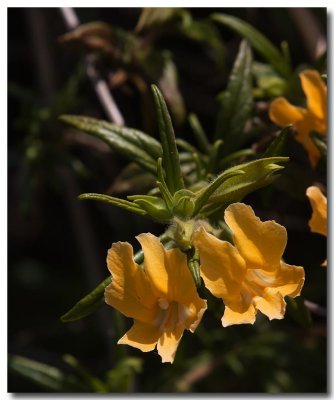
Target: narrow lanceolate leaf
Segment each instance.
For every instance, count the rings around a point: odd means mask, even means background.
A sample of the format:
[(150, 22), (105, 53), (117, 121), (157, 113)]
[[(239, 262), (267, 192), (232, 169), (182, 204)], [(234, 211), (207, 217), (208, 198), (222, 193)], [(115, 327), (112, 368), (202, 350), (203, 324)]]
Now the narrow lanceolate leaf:
[(232, 170), (234, 171), (227, 170), (219, 176), (212, 182), (198, 193), (195, 202), (195, 207), (193, 212), (193, 216), (197, 215), (205, 204), (206, 204), (209, 199), (214, 193), (222, 184), (224, 182), (231, 178), (236, 176), (237, 175), (242, 175), (246, 173), (242, 170)]
[(107, 286), (111, 283), (112, 278), (110, 276), (101, 283), (91, 292), (74, 305), (68, 312), (61, 317), (61, 322), (69, 322), (77, 320), (85, 317), (96, 311), (104, 302), (104, 291)]
[(114, 197), (102, 194), (96, 193), (86, 193), (78, 196), (79, 201), (80, 200), (93, 200), (102, 202), (116, 206), (130, 212), (141, 215), (146, 215), (147, 213), (137, 205), (135, 203)]
[(162, 149), (160, 144), (157, 140), (142, 132), (134, 129), (118, 126), (109, 122), (93, 118), (71, 115), (63, 115), (58, 118), (64, 122), (88, 134), (98, 137), (109, 145), (111, 149), (127, 158), (131, 161), (138, 163), (141, 167), (155, 174), (156, 170), (156, 159), (162, 155)]
[(278, 135), (273, 141), (267, 149), (263, 155), (263, 158), (273, 157), (277, 156), (281, 156), (287, 139), (287, 137), (291, 130), (292, 126), (293, 125), (288, 125), (281, 130)]
[(236, 17), (230, 15), (222, 14), (212, 14), (212, 17), (215, 21), (227, 26), (248, 40), (255, 50), (273, 66), (277, 72), (281, 74), (284, 77), (289, 77), (291, 68), (286, 58), (268, 39), (252, 26), (244, 21)]
[[(62, 322), (69, 322), (73, 321), (78, 320), (87, 316), (94, 312), (101, 306), (104, 304), (104, 291), (107, 286), (111, 283), (113, 277), (109, 276), (103, 281), (92, 291), (75, 304), (69, 311), (60, 318)], [(142, 263), (144, 258), (142, 249), (134, 255), (134, 261), (138, 264)], [(168, 241), (170, 241), (167, 232), (159, 236), (161, 243), (166, 244), (166, 248), (168, 248)]]
[(33, 382), (40, 387), (49, 392), (86, 392), (90, 390), (90, 386), (80, 382), (71, 375), (67, 375), (57, 368), (25, 357), (10, 355), (8, 358), (9, 369), (17, 373)]
[(203, 128), (196, 114), (191, 113), (189, 116), (189, 123), (195, 136), (199, 149), (205, 154), (211, 153), (210, 152), (211, 146), (209, 141)]
[(222, 148), (222, 152), (225, 156), (240, 147), (245, 139), (245, 135), (243, 135), (244, 128), (247, 121), (250, 116), (253, 105), (252, 82), (252, 57), (251, 50), (246, 41), (242, 41), (240, 48), (231, 73), (226, 90), (219, 96), (220, 107), (217, 118), (215, 133), (216, 139), (222, 139), (224, 143)]
[(238, 171), (243, 171), (244, 173), (240, 175), (236, 175), (225, 181), (218, 188), (209, 198), (206, 206), (202, 209), (201, 214), (204, 216), (210, 215), (220, 210), (224, 210), (229, 204), (241, 201), (246, 195), (271, 183), (279, 176), (275, 173), (284, 168), (284, 167), (276, 163), (286, 162), (290, 159), (287, 157), (271, 157), (257, 160), (235, 166), (225, 171), (225, 173), (232, 173)]
[(175, 136), (170, 116), (165, 102), (157, 86), (152, 85), (152, 89), (157, 113), (162, 149), (163, 155), (163, 163), (166, 174), (166, 183), (172, 195), (177, 191), (184, 187), (183, 179), (181, 173), (179, 157), (175, 140)]

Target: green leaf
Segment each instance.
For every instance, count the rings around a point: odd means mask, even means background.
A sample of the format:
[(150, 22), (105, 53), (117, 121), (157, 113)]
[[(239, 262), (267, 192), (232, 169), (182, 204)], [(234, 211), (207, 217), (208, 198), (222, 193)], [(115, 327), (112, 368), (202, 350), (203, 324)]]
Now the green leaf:
[(289, 157), (271, 157), (269, 158), (264, 158), (238, 165), (227, 170), (223, 173), (232, 173), (236, 171), (243, 171), (244, 174), (234, 176), (222, 183), (216, 191), (209, 198), (207, 202), (208, 205), (202, 209), (201, 214), (205, 216), (210, 215), (218, 211), (226, 208), (229, 204), (240, 201), (248, 194), (273, 182), (279, 175), (275, 174), (278, 170), (284, 169), (284, 167), (275, 163), (288, 161)]
[(143, 359), (135, 357), (127, 357), (117, 362), (113, 369), (107, 371), (106, 375), (106, 379), (110, 392), (125, 393), (131, 391), (131, 384), (132, 378), (134, 373), (140, 373), (142, 370)]
[(251, 149), (243, 149), (232, 153), (220, 160), (219, 165), (219, 167), (221, 170), (225, 168), (234, 162), (238, 159), (242, 157), (242, 158), (250, 156), (254, 157), (256, 154), (255, 150)]
[(170, 116), (165, 102), (157, 86), (151, 85), (152, 89), (157, 113), (163, 156), (163, 163), (166, 174), (166, 183), (172, 195), (177, 191), (184, 187), (183, 179), (181, 173), (179, 157), (175, 141), (175, 136)]
[(162, 164), (162, 158), (159, 158), (157, 162), (157, 175), (158, 181), (156, 181), (156, 183), (165, 202), (168, 209), (169, 210), (171, 210), (173, 205), (173, 199), (171, 194), (166, 184), (164, 176), (165, 174)]
[(261, 33), (252, 26), (244, 21), (236, 17), (230, 15), (222, 14), (213, 14), (212, 17), (215, 21), (227, 26), (248, 40), (255, 50), (265, 58), (275, 69), (279, 73), (284, 77), (289, 77), (291, 70), (291, 68), (285, 56)]
[(172, 22), (181, 22), (185, 19), (191, 18), (190, 14), (186, 11), (180, 8), (168, 8), (163, 7), (159, 8), (143, 8), (139, 19), (135, 29), (136, 32), (140, 32), (157, 27), (160, 27), (164, 25), (169, 24)]
[(288, 134), (291, 132), (292, 125), (288, 125), (281, 130), (278, 135), (273, 141), (267, 149), (263, 155), (263, 158), (273, 157), (277, 156), (281, 156), (284, 149)]
[(69, 311), (60, 318), (62, 322), (69, 322), (77, 320), (85, 317), (96, 311), (100, 306), (104, 304), (104, 291), (107, 286), (111, 283), (113, 277), (109, 276), (101, 283), (91, 292), (74, 305)]
[(144, 170), (136, 163), (130, 163), (124, 167), (122, 171), (118, 174), (116, 178), (113, 182), (110, 188), (108, 188), (107, 192), (112, 195), (126, 192), (131, 193), (146, 193), (154, 186), (155, 182), (155, 177), (149, 172)]
[(184, 36), (192, 40), (200, 43), (207, 48), (210, 47), (210, 54), (214, 60), (218, 68), (223, 68), (225, 60), (225, 50), (223, 42), (219, 32), (215, 25), (209, 20), (189, 20), (189, 24), (183, 24), (181, 32)]
[(79, 201), (80, 200), (92, 200), (99, 201), (116, 206), (130, 212), (141, 215), (146, 215), (147, 213), (142, 209), (134, 203), (125, 200), (102, 194), (94, 193), (86, 193), (78, 196)]
[(220, 156), (221, 149), (223, 146), (224, 142), (220, 139), (219, 139), (215, 141), (211, 148), (211, 151), (209, 157), (207, 171), (209, 173), (213, 173), (216, 171), (218, 162), (219, 162), (221, 157)]
[(193, 113), (189, 114), (189, 123), (192, 129), (198, 144), (198, 146), (203, 153), (205, 154), (209, 154), (210, 152), (211, 146), (206, 134), (197, 116)]
[(69, 354), (65, 354), (62, 359), (73, 368), (82, 379), (82, 380), (88, 384), (94, 393), (107, 393), (108, 389), (104, 383), (98, 378), (92, 375), (87, 369), (83, 367), (80, 363), (73, 355)]
[(158, 222), (163, 223), (169, 222), (172, 216), (164, 200), (158, 197), (146, 195), (133, 195), (128, 197), (132, 201), (142, 209), (149, 215)]
[(138, 163), (141, 167), (155, 174), (156, 172), (156, 159), (162, 155), (162, 151), (160, 143), (148, 135), (140, 131), (134, 129), (118, 126), (109, 122), (93, 118), (71, 115), (63, 115), (58, 118), (64, 122), (88, 134), (98, 137), (109, 145), (111, 149), (127, 158), (131, 161)]
[(227, 89), (221, 94), (219, 99), (220, 107), (217, 118), (215, 133), (215, 139), (221, 138), (225, 142), (221, 152), (226, 155), (241, 146), (245, 138), (243, 134), (244, 128), (247, 121), (250, 116), (253, 105), (252, 88), (252, 56), (251, 51), (246, 41), (242, 41), (228, 82)]
[(10, 369), (33, 382), (45, 390), (55, 392), (87, 392), (90, 388), (86, 385), (76, 380), (73, 376), (65, 374), (59, 369), (49, 365), (26, 358), (21, 356), (9, 355), (8, 360)]
[(195, 207), (193, 212), (193, 216), (196, 216), (205, 205), (208, 201), (209, 199), (214, 193), (223, 183), (223, 182), (227, 181), (233, 177), (245, 174), (245, 172), (241, 169), (239, 170), (228, 170), (223, 173), (219, 176), (211, 183), (203, 189), (198, 193), (195, 202)]
[(178, 85), (178, 74), (176, 66), (172, 59), (171, 53), (165, 51), (161, 53), (161, 58), (163, 56), (164, 62), (158, 82), (159, 86), (168, 105), (174, 118), (175, 122), (179, 125), (183, 123), (185, 119), (186, 113), (184, 101)]

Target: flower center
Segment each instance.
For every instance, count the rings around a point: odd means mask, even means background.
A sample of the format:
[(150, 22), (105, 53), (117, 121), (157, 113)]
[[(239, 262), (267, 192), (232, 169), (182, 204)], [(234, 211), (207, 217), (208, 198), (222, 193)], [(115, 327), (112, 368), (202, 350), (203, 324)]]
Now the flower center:
[(191, 308), (184, 305), (175, 301), (170, 302), (164, 298), (159, 298), (158, 301), (159, 310), (156, 318), (154, 321), (154, 325), (158, 326), (161, 331), (169, 332), (174, 331), (177, 326), (185, 324), (189, 317), (193, 316), (194, 312)]

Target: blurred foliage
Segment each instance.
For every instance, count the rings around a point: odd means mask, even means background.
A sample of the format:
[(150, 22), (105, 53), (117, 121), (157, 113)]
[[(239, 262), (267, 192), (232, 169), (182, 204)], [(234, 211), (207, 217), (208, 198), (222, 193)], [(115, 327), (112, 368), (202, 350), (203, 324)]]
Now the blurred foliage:
[[(293, 139), (293, 127), (287, 127), (279, 131), (269, 120), (267, 115), (269, 100), (282, 94), (295, 104), (304, 105), (298, 74), (305, 67), (315, 68), (326, 75), (326, 53), (314, 60), (307, 55), (305, 41), (287, 9), (92, 9), (76, 9), (84, 24), (67, 33), (57, 9), (9, 9), (9, 69), (8, 96), (9, 104), (8, 195), (9, 327), (8, 334), (9, 392), (114, 392), (279, 393), (324, 393), (327, 387), (326, 269), (319, 267), (326, 255), (326, 239), (308, 230), (311, 209), (304, 192), (310, 184), (326, 185), (327, 143), (316, 132), (311, 136), (323, 156), (319, 165), (313, 170), (302, 147)], [(107, 274), (104, 258), (111, 243), (120, 240), (131, 242), (137, 233), (149, 231), (160, 235), (162, 227), (134, 214), (129, 216), (124, 210), (130, 207), (165, 216), (168, 206), (181, 212), (194, 212), (209, 192), (211, 201), (205, 211), (217, 222), (225, 205), (219, 202), (231, 195), (230, 202), (245, 198), (263, 218), (276, 220), (287, 228), (289, 240), (284, 258), (287, 263), (305, 266), (306, 279), (302, 297), (288, 301), (286, 318), (281, 321), (269, 321), (260, 314), (254, 326), (220, 326), (223, 305), (202, 288), (198, 289), (208, 300), (209, 308), (194, 336), (185, 333), (173, 365), (162, 364), (156, 352), (146, 353), (116, 345), (129, 323), (117, 311), (103, 306), (103, 286), (98, 284)], [(79, 53), (71, 50), (78, 47), (84, 56), (93, 54), (95, 66), (106, 80), (124, 116), (127, 127), (120, 127), (106, 121), (93, 91), (89, 88), (82, 61), (77, 67)], [(97, 290), (82, 314), (68, 317), (74, 322), (63, 324), (58, 320), (67, 308), (96, 286)], [(158, 130), (171, 133), (174, 124), (180, 172), (174, 159), (166, 163), (172, 144), (160, 142), (155, 138)], [(96, 202), (78, 203), (74, 196), (87, 191), (105, 194), (99, 200), (122, 206), (123, 210)], [(43, 72), (48, 67), (56, 78), (52, 97), (43, 96)], [(326, 9), (306, 9), (326, 33)], [(163, 104), (157, 91), (153, 98), (149, 87), (153, 82), (158, 86), (168, 106)], [(320, 306), (321, 312), (309, 311), (306, 300)], [(164, 186), (155, 187), (157, 176), (173, 195), (170, 201)], [(38, 47), (33, 29), (41, 29), (38, 36), (45, 47)], [(64, 121), (88, 135), (83, 135), (58, 120), (61, 114)], [(166, 176), (181, 177), (176, 186)], [(154, 104), (160, 106), (161, 113), (156, 116)], [(278, 162), (285, 161), (283, 173)], [(232, 174), (242, 169), (243, 175)], [(143, 254), (137, 252), (139, 263)]]

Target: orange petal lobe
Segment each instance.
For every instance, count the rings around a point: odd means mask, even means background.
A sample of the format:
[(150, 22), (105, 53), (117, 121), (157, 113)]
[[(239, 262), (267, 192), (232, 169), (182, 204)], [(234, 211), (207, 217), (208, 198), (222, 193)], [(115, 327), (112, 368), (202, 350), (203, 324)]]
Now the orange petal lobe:
[(127, 333), (120, 339), (119, 338), (118, 344), (125, 344), (139, 349), (144, 352), (150, 351), (154, 349), (158, 341), (160, 336), (160, 332), (158, 328), (150, 324), (146, 324), (135, 320), (133, 325)]
[(105, 302), (118, 310), (128, 317), (134, 318), (144, 322), (148, 322), (154, 318), (156, 312), (156, 308), (155, 304), (156, 300), (152, 295), (152, 291), (150, 283), (147, 278), (144, 271), (133, 261), (133, 255), (132, 246), (128, 243), (117, 242), (113, 244), (111, 249), (109, 249), (107, 257), (107, 264), (112, 276), (112, 282), (105, 289)]
[(256, 217), (252, 208), (242, 203), (234, 203), (227, 207), (225, 211), (225, 221), (233, 233), (233, 237), (235, 245), (241, 255), (246, 262), (248, 268), (259, 268), (271, 270), (279, 264), (287, 242), (287, 234), (284, 227), (273, 221), (262, 222), (258, 217)]

